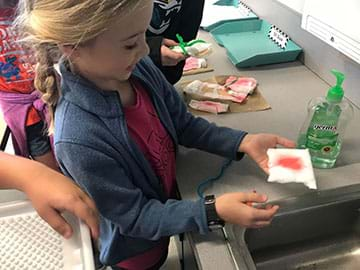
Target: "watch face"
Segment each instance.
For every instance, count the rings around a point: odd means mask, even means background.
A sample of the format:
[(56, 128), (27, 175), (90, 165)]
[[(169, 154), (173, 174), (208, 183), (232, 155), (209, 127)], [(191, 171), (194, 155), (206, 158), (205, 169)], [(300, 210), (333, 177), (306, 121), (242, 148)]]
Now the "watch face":
[(215, 203), (215, 200), (207, 200), (206, 199), (205, 204), (211, 204)]
[(215, 196), (213, 195), (209, 195), (205, 197), (205, 203), (208, 204), (215, 203)]

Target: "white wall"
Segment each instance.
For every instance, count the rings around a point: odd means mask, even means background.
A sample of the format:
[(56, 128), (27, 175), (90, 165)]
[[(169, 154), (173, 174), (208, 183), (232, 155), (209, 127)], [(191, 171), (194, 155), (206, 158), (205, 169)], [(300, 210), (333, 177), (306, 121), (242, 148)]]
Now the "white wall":
[(306, 0), (276, 0), (278, 1), (300, 13), (302, 13), (305, 1)]

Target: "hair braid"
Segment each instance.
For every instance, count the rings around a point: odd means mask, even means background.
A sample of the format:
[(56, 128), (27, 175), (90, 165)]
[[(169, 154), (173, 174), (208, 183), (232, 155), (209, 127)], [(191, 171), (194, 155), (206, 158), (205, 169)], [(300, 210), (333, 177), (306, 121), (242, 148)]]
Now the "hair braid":
[(60, 96), (60, 91), (58, 87), (57, 76), (54, 66), (54, 59), (51, 50), (56, 48), (47, 44), (42, 44), (37, 47), (36, 53), (37, 63), (36, 68), (36, 72), (34, 84), (36, 89), (42, 93), (42, 98), (47, 105), (48, 105), (50, 121), (49, 132), (51, 134), (54, 128), (54, 114), (57, 103)]

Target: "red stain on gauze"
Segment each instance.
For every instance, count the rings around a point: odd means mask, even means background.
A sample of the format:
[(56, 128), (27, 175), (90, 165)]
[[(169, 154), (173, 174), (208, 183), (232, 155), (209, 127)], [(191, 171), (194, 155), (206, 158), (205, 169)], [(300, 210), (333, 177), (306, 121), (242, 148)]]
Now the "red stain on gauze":
[(275, 166), (279, 166), (293, 170), (294, 170), (298, 171), (303, 169), (304, 167), (303, 163), (301, 159), (302, 158), (296, 157), (286, 156), (282, 156), (275, 162)]

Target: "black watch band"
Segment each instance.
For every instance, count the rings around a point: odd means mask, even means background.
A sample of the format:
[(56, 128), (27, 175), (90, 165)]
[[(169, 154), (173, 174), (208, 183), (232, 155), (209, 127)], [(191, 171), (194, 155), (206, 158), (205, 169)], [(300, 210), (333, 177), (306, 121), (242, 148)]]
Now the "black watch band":
[(205, 197), (205, 208), (207, 220), (208, 227), (210, 231), (222, 228), (225, 224), (225, 223), (218, 215), (216, 211), (215, 204), (215, 202), (216, 200), (214, 195), (208, 195), (206, 196)]

